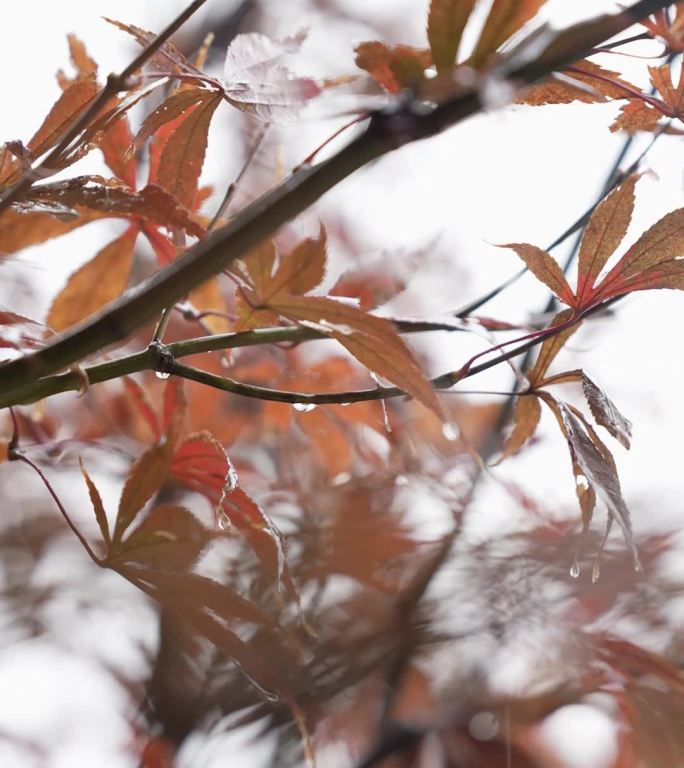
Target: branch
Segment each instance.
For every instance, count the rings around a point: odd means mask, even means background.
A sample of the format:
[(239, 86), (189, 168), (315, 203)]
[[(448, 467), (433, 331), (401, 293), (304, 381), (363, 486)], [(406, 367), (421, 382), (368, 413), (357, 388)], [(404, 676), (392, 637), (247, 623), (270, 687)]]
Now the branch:
[[(367, 163), (408, 143), (433, 136), (481, 110), (482, 104), (477, 90), (471, 89), (454, 95), (431, 111), (426, 111), (424, 103), (406, 103), (400, 99), (392, 108), (373, 112), (366, 131), (332, 157), (313, 167), (300, 170), (283, 183), (245, 208), (241, 215), (223, 229), (211, 233), (172, 264), (125, 294), (91, 319), (62, 335), (41, 350), (0, 366), (2, 381), (0, 392), (7, 394), (35, 379), (55, 372), (128, 336), (192, 289), (215, 275), (320, 198), (326, 192)], [(663, 0), (640, 0), (621, 13), (575, 26), (560, 34), (542, 54), (533, 60), (524, 60), (524, 50), (509, 61), (505, 60), (491, 75), (508, 79), (521, 88), (580, 58), (597, 45), (670, 3)]]
[(147, 60), (203, 5), (207, 0), (195, 0), (186, 8), (147, 46), (141, 51), (127, 67), (118, 74), (112, 73), (108, 76), (105, 85), (76, 120), (66, 131), (47, 157), (36, 166), (27, 169), (20, 179), (0, 197), (0, 212), (6, 209), (14, 202), (21, 198), (37, 179), (43, 179), (54, 173), (53, 167), (55, 162), (81, 132), (98, 115), (109, 100), (119, 92), (128, 88), (127, 81), (130, 76), (144, 65)]

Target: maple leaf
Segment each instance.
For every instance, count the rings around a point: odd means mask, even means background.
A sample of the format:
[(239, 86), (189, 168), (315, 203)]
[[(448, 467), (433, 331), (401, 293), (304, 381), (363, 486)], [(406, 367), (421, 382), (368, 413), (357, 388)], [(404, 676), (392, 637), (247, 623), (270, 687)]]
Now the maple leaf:
[(69, 278), (66, 285), (55, 298), (48, 313), (46, 324), (56, 331), (62, 331), (89, 316), (110, 302), (118, 298), (127, 286), (133, 261), (134, 249), (137, 233), (136, 228), (129, 228), (120, 236), (106, 246)]
[(448, 70), (454, 65), (461, 40), (465, 28), (477, 0), (431, 0), (429, 8), (427, 26), (427, 34), (434, 64), (437, 69), (438, 73)]
[(597, 206), (584, 231), (580, 251), (577, 290), (573, 293), (558, 265), (548, 252), (527, 244), (511, 244), (504, 246), (515, 250), (538, 279), (549, 287), (556, 296), (579, 316), (606, 300), (635, 291), (661, 288), (684, 289), (684, 207), (670, 212), (642, 234), (608, 273), (600, 280), (600, 272), (625, 235), (634, 208), (634, 186), (640, 175), (631, 175), (620, 184)]
[(673, 4), (674, 18), (670, 18), (671, 11), (666, 9), (661, 10), (652, 16), (640, 22), (650, 33), (655, 38), (660, 38), (666, 43), (667, 47), (670, 52), (684, 51), (684, 3), (678, 2)]
[(224, 94), (227, 100), (237, 108), (267, 122), (278, 122), (294, 118), (307, 103), (321, 92), (319, 85), (310, 78), (296, 76), (287, 68), (278, 62), (283, 55), (298, 51), (305, 37), (304, 33), (280, 40), (274, 40), (260, 33), (238, 34), (229, 45), (226, 55), (223, 77)]
[(474, 51), (468, 62), (473, 67), (480, 68), (494, 52), (526, 23), (534, 17), (541, 7), (545, 4), (546, 0), (494, 0), (484, 24)]
[(425, 78), (425, 71), (432, 63), (432, 57), (429, 51), (404, 45), (398, 45), (391, 48), (379, 41), (369, 41), (357, 45), (355, 49), (356, 57), (355, 62), (358, 67), (366, 71), (384, 88), (391, 93), (397, 93), (404, 88), (415, 89)]

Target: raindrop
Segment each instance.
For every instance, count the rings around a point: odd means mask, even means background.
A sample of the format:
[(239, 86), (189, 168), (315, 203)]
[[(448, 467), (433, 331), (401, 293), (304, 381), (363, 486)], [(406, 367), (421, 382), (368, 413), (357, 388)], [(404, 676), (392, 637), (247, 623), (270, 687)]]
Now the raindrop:
[(398, 475), (395, 479), (395, 485), (398, 486), (405, 486), (409, 485), (409, 480), (406, 476), (406, 475), (401, 474), (403, 475)]
[(383, 417), (383, 421), (385, 429), (387, 433), (392, 433), (393, 431), (391, 423), (389, 418), (387, 406), (385, 400), (380, 400)]
[(457, 425), (453, 423), (447, 422), (442, 426), (442, 433), (445, 439), (451, 442), (458, 440), (460, 436), (460, 431)]
[(228, 517), (223, 510), (218, 514), (218, 526), (220, 530), (225, 531), (229, 530), (231, 527), (231, 523)]
[(592, 574), (592, 582), (593, 584), (597, 583), (600, 577), (600, 563), (598, 557), (593, 565)]
[(158, 379), (163, 380), (167, 380), (169, 379), (171, 375), (169, 372), (159, 371), (155, 371), (155, 375)]
[(230, 464), (226, 478), (226, 485), (225, 489), (228, 493), (238, 487), (239, 479), (236, 469)]
[(575, 579), (579, 578), (581, 571), (579, 563), (576, 559), (572, 565), (570, 569), (570, 573), (571, 577)]
[(293, 408), (298, 412), (305, 413), (313, 411), (318, 405), (311, 403), (298, 402), (293, 404)]

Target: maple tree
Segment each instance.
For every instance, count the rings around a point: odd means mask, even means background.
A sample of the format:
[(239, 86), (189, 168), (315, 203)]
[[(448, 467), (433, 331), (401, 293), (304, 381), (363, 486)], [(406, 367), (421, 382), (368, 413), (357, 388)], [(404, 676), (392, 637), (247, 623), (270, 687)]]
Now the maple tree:
[[(184, 765), (183, 751), (194, 735), (210, 739), (225, 727), (256, 723), (277, 733), (277, 764), (315, 764), (325, 750), (342, 743), (349, 765), (565, 766), (565, 761), (542, 737), (544, 721), (568, 705), (603, 701), (617, 732), (614, 768), (684, 765), (684, 745), (677, 725), (684, 705), (684, 680), (674, 651), (658, 653), (604, 620), (614, 610), (649, 628), (662, 629), (664, 602), (682, 586), (658, 566), (675, 547), (672, 535), (637, 535), (607, 436), (629, 450), (632, 424), (584, 368), (562, 369), (569, 338), (628, 295), (650, 289), (684, 289), (684, 207), (664, 212), (634, 239), (628, 233), (648, 153), (656, 143), (680, 141), (684, 122), (684, 4), (641, 0), (610, 15), (558, 30), (535, 24), (546, 0), (429, 0), (424, 47), (371, 40), (355, 45), (357, 70), (324, 78), (299, 75), (292, 64), (306, 39), (305, 30), (277, 40), (255, 31), (233, 36), (218, 76), (210, 65), (211, 35), (188, 56), (168, 41), (207, 0), (194, 0), (160, 35), (118, 20), (105, 19), (141, 48), (129, 67), (102, 80), (96, 60), (76, 34), (67, 37), (72, 73), (57, 72), (60, 95), (30, 139), (0, 145), (0, 252), (4, 259), (102, 219), (123, 222), (124, 229), (66, 277), (44, 317), (27, 316), (4, 295), (0, 320), (0, 406), (3, 410), (2, 471), (7, 485), (24, 469), (41, 489), (46, 509), (3, 527), (0, 538), (9, 563), (3, 600), (13, 608), (50, 599), (37, 588), (32, 573), (66, 526), (93, 570), (124, 580), (156, 606), (160, 636), (143, 679), (116, 672), (131, 698), (129, 755), (143, 767)], [(384, 306), (407, 286), (394, 265), (359, 263), (341, 272), (331, 253), (345, 238), (333, 215), (303, 237), (291, 222), (339, 182), (383, 155), (442, 132), (485, 109), (572, 103), (619, 105), (609, 130), (625, 136), (625, 155), (637, 134), (652, 137), (638, 157), (611, 170), (603, 193), (547, 250), (527, 241), (496, 246), (525, 264), (517, 275), (449, 313), (406, 317)], [(466, 663), (439, 670), (444, 655), (458, 656), (467, 641), (486, 635), (504, 650), (537, 613), (552, 612), (553, 587), (577, 608), (558, 617), (563, 630), (546, 680), (533, 680), (520, 695), (502, 694)], [(338, 92), (363, 88), (352, 116), (288, 174), (272, 168), (268, 189), (244, 205), (237, 194), (270, 130)], [(580, 519), (558, 523), (533, 499), (534, 488), (497, 477), (498, 468), (533, 444), (546, 407), (568, 452)], [(461, 535), (475, 496), (486, 482), (498, 483), (527, 517), (524, 532), (478, 544)], [(247, 162), (222, 191), (201, 185), (211, 126), (222, 109), (242, 115)], [(485, 316), (480, 310), (528, 272), (551, 293), (546, 308), (523, 323)], [(484, 350), (462, 357), (455, 369), (429, 376), (430, 361), (413, 340), (428, 332), (485, 338)], [(659, 65), (644, 64), (648, 92), (595, 58), (629, 55), (634, 41), (649, 41)], [(485, 405), (467, 399), (466, 381), (506, 363), (514, 370), (513, 391), (493, 394)], [(414, 510), (426, 505), (445, 510), (447, 533), (426, 537)], [(550, 252), (577, 232), (582, 236), (564, 266)], [(107, 171), (83, 174), (75, 166), (98, 152)], [(58, 473), (80, 490), (80, 506), (58, 490)], [(593, 521), (598, 509), (607, 521), (604, 531)], [(25, 635), (42, 631), (26, 620)], [(609, 543), (613, 524), (623, 536)]]

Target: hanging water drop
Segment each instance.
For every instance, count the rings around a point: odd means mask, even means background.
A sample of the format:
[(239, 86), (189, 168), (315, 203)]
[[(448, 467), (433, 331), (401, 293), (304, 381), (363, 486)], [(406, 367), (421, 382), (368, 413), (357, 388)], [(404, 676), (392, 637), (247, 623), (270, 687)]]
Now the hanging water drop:
[(389, 417), (387, 406), (385, 400), (380, 400), (382, 412), (384, 428), (387, 433), (392, 433), (393, 431), (391, 423)]
[(579, 578), (581, 571), (579, 563), (576, 558), (570, 569), (570, 576), (575, 579)]
[(169, 379), (171, 375), (169, 372), (159, 371), (155, 371), (155, 376), (160, 380), (167, 380)]
[(318, 405), (311, 403), (298, 402), (293, 404), (293, 408), (297, 411), (303, 413), (307, 413), (313, 411)]
[(598, 557), (593, 565), (592, 574), (592, 582), (593, 584), (597, 583), (600, 577), (600, 563)]
[(230, 520), (224, 511), (221, 511), (218, 516), (218, 526), (220, 530), (225, 531), (229, 530), (231, 528), (231, 524)]
[(405, 486), (409, 485), (409, 480), (407, 476), (402, 474), (398, 475), (395, 479), (395, 485), (398, 486)]
[(460, 431), (458, 427), (455, 423), (450, 422), (446, 422), (442, 427), (442, 433), (445, 439), (451, 442), (454, 442), (458, 440), (460, 436)]

